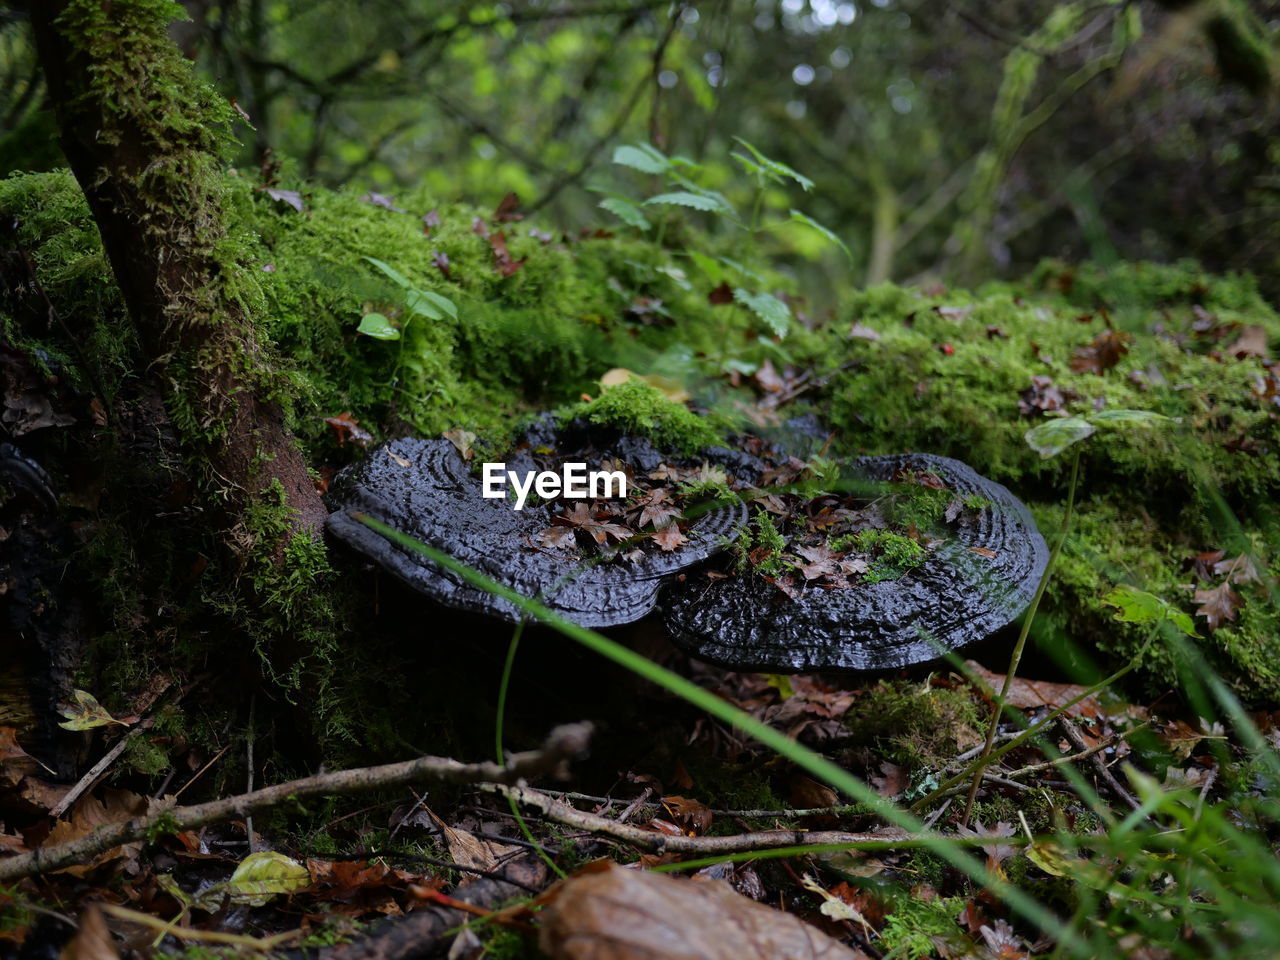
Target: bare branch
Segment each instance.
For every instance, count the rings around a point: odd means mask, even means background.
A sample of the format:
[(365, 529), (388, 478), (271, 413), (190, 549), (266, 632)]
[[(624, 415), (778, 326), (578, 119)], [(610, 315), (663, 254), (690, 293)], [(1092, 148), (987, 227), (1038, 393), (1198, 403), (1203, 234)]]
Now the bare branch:
[(563, 773), (567, 761), (584, 751), (593, 728), (587, 722), (554, 728), (541, 750), (513, 754), (504, 765), (491, 762), (467, 764), (453, 759), (429, 756), (393, 764), (338, 771), (295, 780), (224, 799), (186, 807), (160, 806), (151, 814), (101, 826), (88, 835), (69, 842), (0, 860), (0, 882), (52, 871), (84, 861), (120, 845), (143, 839), (155, 832), (181, 831), (232, 818), (240, 818), (283, 802), (316, 796), (354, 793), (428, 781), (468, 784), (484, 781), (512, 785), (531, 775)]

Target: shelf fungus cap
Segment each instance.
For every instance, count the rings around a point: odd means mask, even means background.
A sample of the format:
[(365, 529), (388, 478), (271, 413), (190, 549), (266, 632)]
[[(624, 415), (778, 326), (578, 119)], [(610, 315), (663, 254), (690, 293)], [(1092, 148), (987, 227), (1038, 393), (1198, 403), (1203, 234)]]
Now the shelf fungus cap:
[(822, 670), (883, 670), (928, 661), (985, 637), (1016, 619), (1028, 607), (1048, 563), (1048, 550), (1026, 507), (1003, 486), (984, 478), (960, 461), (929, 454), (860, 458), (852, 463), (853, 472), (873, 481), (890, 481), (904, 471), (931, 471), (960, 496), (978, 495), (991, 503), (961, 525), (918, 566), (899, 578), (842, 589), (809, 588), (799, 598), (787, 598), (758, 575), (711, 579), (694, 574), (673, 585), (664, 599), (665, 623), (675, 643), (691, 655), (732, 669), (771, 672)]
[[(511, 601), (477, 588), (419, 553), (397, 546), (359, 521), (354, 514), (363, 513), (438, 550), (527, 597), (539, 599), (544, 605), (584, 627), (610, 627), (640, 619), (654, 609), (662, 579), (710, 557), (735, 536), (745, 518), (745, 508), (737, 503), (706, 511), (684, 532), (689, 542), (669, 552), (649, 553), (637, 560), (593, 562), (538, 546), (535, 537), (552, 525), (555, 513), (548, 503), (517, 510), (506, 500), (484, 498), (481, 483), (449, 440), (402, 438), (382, 445), (336, 478), (329, 499), (334, 508), (327, 521), (328, 531), (412, 588), (445, 605), (517, 623), (521, 613)], [(538, 469), (525, 454), (507, 458), (507, 470), (521, 471)], [(661, 459), (644, 441), (626, 440), (626, 451)], [(583, 460), (569, 453), (564, 461)]]

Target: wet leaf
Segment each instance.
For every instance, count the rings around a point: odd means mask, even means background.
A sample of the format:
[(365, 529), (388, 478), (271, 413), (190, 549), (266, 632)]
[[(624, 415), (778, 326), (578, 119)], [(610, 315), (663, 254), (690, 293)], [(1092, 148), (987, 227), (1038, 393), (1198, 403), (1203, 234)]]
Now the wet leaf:
[(271, 851), (259, 851), (248, 855), (236, 868), (226, 885), (226, 890), (234, 901), (257, 906), (263, 905), (275, 896), (295, 892), (311, 885), (311, 875), (306, 866), (282, 854)]
[(75, 731), (90, 729), (111, 724), (130, 725), (125, 721), (114, 718), (101, 706), (93, 695), (85, 691), (77, 689), (72, 693), (73, 699), (71, 703), (63, 706), (58, 712), (67, 719), (57, 724), (62, 728)]
[(1080, 418), (1066, 417), (1047, 421), (1027, 431), (1024, 435), (1025, 442), (1043, 458), (1048, 459), (1060, 453), (1068, 447), (1089, 437), (1096, 431), (1095, 427), (1087, 421)]
[[(609, 521), (598, 519), (590, 507), (580, 501), (569, 511), (557, 518), (555, 523), (583, 530), (591, 536), (597, 544), (603, 545), (610, 535), (619, 541), (627, 539), (634, 533), (626, 527)], [(675, 549), (670, 546), (663, 549)]]
[(756, 957), (795, 960), (862, 960), (866, 955), (850, 949), (793, 916), (743, 897), (722, 881), (692, 880), (624, 868), (611, 863), (596, 864), (562, 882), (540, 919), (539, 948), (554, 960), (720, 960), (743, 960)]
[(377, 312), (369, 312), (362, 317), (357, 329), (358, 333), (380, 340), (398, 340), (402, 337), (400, 331), (392, 325), (389, 319), (384, 314)]
[(713, 819), (712, 811), (704, 804), (697, 800), (680, 796), (668, 796), (662, 798), (662, 804), (669, 814), (684, 827), (688, 835), (703, 835), (710, 829)]
[(1135, 623), (1152, 623), (1166, 620), (1172, 623), (1187, 636), (1198, 637), (1191, 617), (1157, 596), (1128, 585), (1119, 585), (1102, 598), (1104, 604), (1118, 608), (1118, 612), (1113, 616), (1116, 621)]
[(323, 418), (324, 422), (332, 429), (339, 447), (344, 446), (347, 441), (362, 449), (367, 448), (373, 439), (372, 434), (361, 426), (358, 420), (349, 412), (345, 412), (333, 417)]

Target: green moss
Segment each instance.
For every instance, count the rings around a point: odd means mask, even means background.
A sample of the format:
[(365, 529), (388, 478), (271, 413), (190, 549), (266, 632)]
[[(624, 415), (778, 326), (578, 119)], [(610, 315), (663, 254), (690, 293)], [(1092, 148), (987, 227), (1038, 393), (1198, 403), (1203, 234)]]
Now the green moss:
[(614, 427), (625, 433), (648, 437), (657, 445), (688, 454), (696, 453), (700, 449), (721, 444), (723, 440), (706, 419), (695, 414), (683, 404), (672, 401), (656, 388), (633, 376), (622, 383), (603, 389), (597, 398), (571, 407), (561, 415), (565, 419), (582, 418), (592, 423)]
[(910, 570), (924, 562), (928, 552), (918, 541), (885, 529), (867, 529), (832, 539), (830, 546), (833, 551), (841, 552), (851, 548), (873, 556), (873, 563), (864, 575), (865, 582), (870, 583), (898, 579)]
[(863, 693), (855, 702), (846, 717), (847, 726), (856, 742), (873, 746), (892, 761), (911, 766), (936, 766), (980, 741), (978, 733), (979, 719), (977, 707), (967, 691), (947, 689), (905, 680), (881, 681)]
[(967, 941), (956, 920), (965, 907), (965, 897), (937, 897), (927, 900), (909, 895), (903, 895), (893, 899), (891, 908), (877, 942), (884, 952), (905, 957), (930, 957), (940, 953), (934, 939), (959, 946)]
[(750, 569), (764, 576), (777, 576), (785, 570), (788, 564), (784, 557), (787, 540), (777, 528), (772, 517), (764, 511), (757, 511), (750, 524), (741, 534), (731, 547), (739, 571)]

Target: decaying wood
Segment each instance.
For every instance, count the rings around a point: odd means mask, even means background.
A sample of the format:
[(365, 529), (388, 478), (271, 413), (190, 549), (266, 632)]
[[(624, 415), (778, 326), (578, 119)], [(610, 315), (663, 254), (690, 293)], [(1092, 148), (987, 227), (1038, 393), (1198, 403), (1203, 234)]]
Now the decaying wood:
[(498, 784), (515, 784), (527, 777), (543, 774), (563, 774), (568, 761), (585, 750), (591, 733), (591, 724), (579, 723), (554, 728), (541, 749), (512, 755), (505, 764), (490, 762), (467, 764), (454, 759), (429, 756), (399, 763), (337, 771), (291, 781), (233, 797), (185, 807), (158, 804), (147, 815), (109, 824), (73, 841), (0, 860), (0, 882), (57, 870), (89, 859), (109, 849), (146, 838), (155, 831), (168, 832), (189, 829), (220, 821), (242, 817), (287, 801), (325, 795), (346, 794), (429, 781), (460, 783), (492, 782)]

